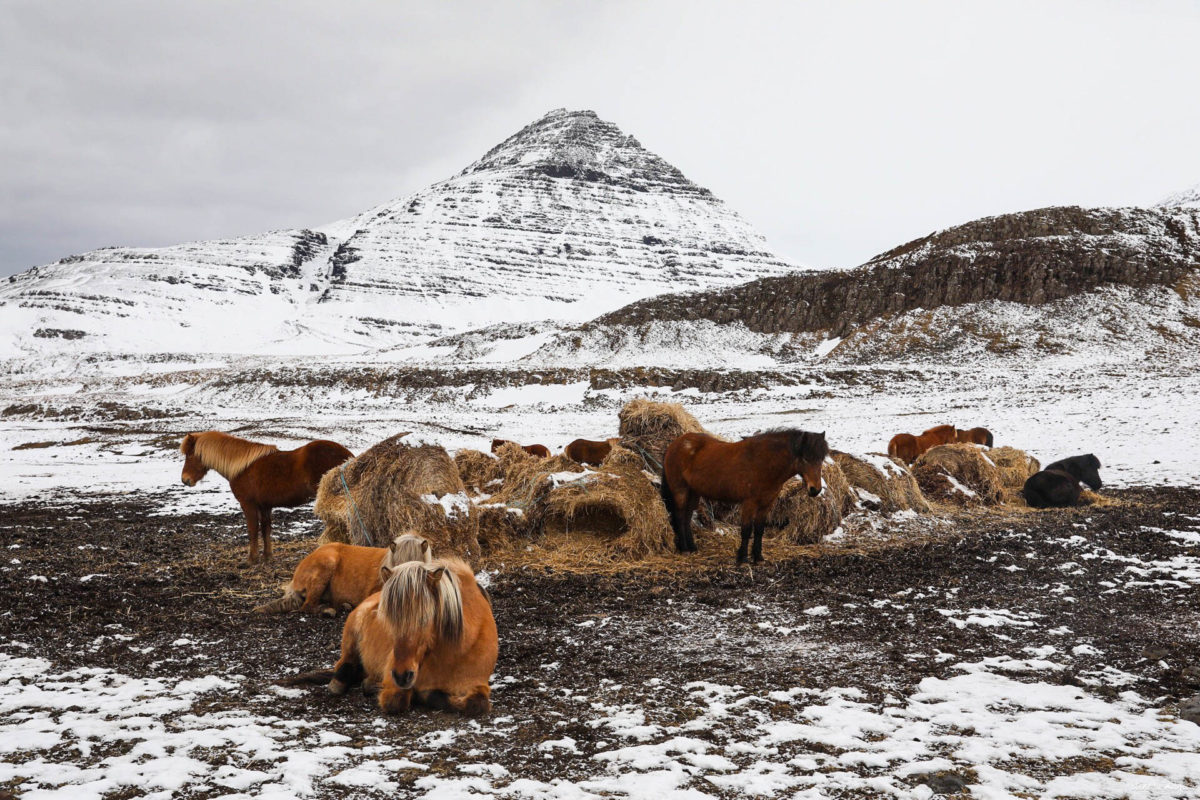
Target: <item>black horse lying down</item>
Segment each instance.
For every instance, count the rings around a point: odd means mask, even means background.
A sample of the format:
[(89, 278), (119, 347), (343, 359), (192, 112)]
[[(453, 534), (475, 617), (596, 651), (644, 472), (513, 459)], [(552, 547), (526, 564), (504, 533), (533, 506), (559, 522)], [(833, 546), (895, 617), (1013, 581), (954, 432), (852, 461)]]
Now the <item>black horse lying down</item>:
[(1085, 454), (1054, 462), (1028, 479), (1023, 486), (1023, 494), (1029, 506), (1036, 508), (1063, 507), (1078, 505), (1081, 493), (1080, 480), (1094, 490), (1101, 489), (1102, 483), (1097, 470), (1102, 466), (1094, 454)]

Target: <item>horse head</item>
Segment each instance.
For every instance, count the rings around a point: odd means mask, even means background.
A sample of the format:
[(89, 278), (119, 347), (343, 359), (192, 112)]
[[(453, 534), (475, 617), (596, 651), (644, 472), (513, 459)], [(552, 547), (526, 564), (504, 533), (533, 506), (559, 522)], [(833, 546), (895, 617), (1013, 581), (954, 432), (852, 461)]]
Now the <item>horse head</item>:
[(1093, 454), (1087, 454), (1081, 459), (1084, 463), (1081, 480), (1086, 484), (1094, 491), (1099, 490), (1102, 486), (1102, 482), (1099, 476), (1098, 471), (1101, 466), (1099, 459)]
[(802, 478), (810, 497), (817, 497), (821, 492), (823, 487), (822, 468), (829, 451), (824, 432), (818, 433), (796, 431), (791, 443), (796, 468), (795, 472)]
[(412, 561), (427, 563), (432, 562), (431, 546), (428, 540), (415, 534), (404, 534), (395, 538), (389, 546), (388, 558), (385, 563), (389, 566), (394, 566)]
[(444, 565), (428, 565), (419, 561), (410, 561), (394, 567), (380, 566), (384, 581), (378, 613), (388, 624), (394, 636), (392, 655), (391, 678), (399, 689), (411, 689), (416, 682), (421, 664), (428, 652), (440, 641), (461, 639), (463, 626), (463, 612), (460, 588), (454, 572)]
[(205, 476), (209, 468), (203, 462), (201, 458), (196, 452), (197, 434), (189, 433), (183, 439), (180, 449), (181, 453), (185, 455), (185, 461), (181, 476), (182, 483), (187, 486), (193, 486)]

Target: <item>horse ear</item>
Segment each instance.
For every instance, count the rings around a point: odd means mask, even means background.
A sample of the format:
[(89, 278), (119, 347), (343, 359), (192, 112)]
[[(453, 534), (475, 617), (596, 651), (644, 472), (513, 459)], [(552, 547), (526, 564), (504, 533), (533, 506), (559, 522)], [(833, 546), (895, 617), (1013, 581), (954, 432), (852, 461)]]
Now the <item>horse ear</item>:
[(421, 550), (424, 557), (423, 560), (428, 563), (430, 561), (431, 551), (431, 543), (426, 539), (421, 539)]
[(437, 587), (446, 573), (446, 568), (443, 566), (435, 569), (427, 570), (426, 573), (426, 580), (428, 585), (431, 590), (436, 590)]
[(381, 584), (386, 584), (393, 574), (395, 568), (388, 566), (386, 561), (380, 565), (380, 576)]
[(180, 449), (181, 453), (185, 455), (192, 455), (195, 447), (196, 438), (196, 434), (192, 433), (188, 433), (182, 441)]

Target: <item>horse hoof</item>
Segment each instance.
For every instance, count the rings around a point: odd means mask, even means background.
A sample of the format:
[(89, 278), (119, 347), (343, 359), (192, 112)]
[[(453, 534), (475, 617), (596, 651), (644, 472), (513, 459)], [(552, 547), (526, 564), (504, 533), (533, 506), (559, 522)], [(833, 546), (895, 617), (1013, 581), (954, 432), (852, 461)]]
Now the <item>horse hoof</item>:
[(345, 694), (347, 690), (347, 685), (343, 682), (335, 678), (328, 685), (328, 689), (329, 693), (336, 696), (340, 696)]

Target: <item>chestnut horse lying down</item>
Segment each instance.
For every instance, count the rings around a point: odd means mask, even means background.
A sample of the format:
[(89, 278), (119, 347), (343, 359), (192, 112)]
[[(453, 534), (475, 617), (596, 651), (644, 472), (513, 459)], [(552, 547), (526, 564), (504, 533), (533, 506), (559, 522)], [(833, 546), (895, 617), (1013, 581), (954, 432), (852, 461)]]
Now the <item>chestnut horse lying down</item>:
[[(550, 451), (546, 446), (539, 444), (527, 445), (529, 446), (518, 445), (524, 451), (529, 454), (537, 457), (546, 458), (550, 456)], [(494, 454), (505, 444), (514, 443), (509, 440), (497, 439), (493, 439), (490, 451)]]
[(1080, 481), (1084, 482), (1093, 490), (1099, 490), (1102, 485), (1098, 472), (1101, 465), (1097, 457), (1092, 454), (1085, 454), (1057, 461), (1048, 465), (1041, 471), (1028, 478), (1022, 490), (1023, 495), (1030, 506), (1036, 508), (1065, 507), (1077, 505), (1081, 496)]
[(911, 465), (920, 455), (935, 446), (955, 442), (957, 438), (956, 429), (951, 425), (940, 425), (925, 431), (919, 437), (906, 433), (897, 434), (889, 442), (887, 451), (889, 456), (896, 457)]
[(686, 433), (674, 439), (665, 452), (661, 492), (674, 528), (676, 548), (680, 552), (695, 552), (697, 548), (691, 530), (691, 518), (701, 498), (741, 504), (741, 543), (737, 553), (737, 564), (745, 563), (751, 534), (754, 539), (752, 558), (755, 563), (762, 562), (762, 539), (768, 512), (786, 482), (794, 475), (800, 474), (812, 498), (822, 491), (822, 465), (829, 452), (824, 433), (814, 433), (791, 429), (766, 432), (731, 444), (704, 433)]
[(304, 613), (320, 612), (332, 616), (340, 610), (351, 610), (370, 595), (381, 590), (381, 567), (390, 567), (411, 561), (420, 561), (428, 563), (432, 560), (430, 542), (415, 534), (405, 534), (395, 538), (388, 548), (367, 547), (338, 543), (330, 543), (320, 546), (301, 561), (284, 590), (284, 597), (254, 608), (255, 613), (280, 613), (298, 610)]
[(568, 444), (563, 453), (570, 459), (580, 464), (589, 464), (597, 466), (608, 456), (612, 448), (612, 444), (619, 441), (616, 437), (603, 441), (598, 441), (582, 439), (577, 439)]
[(381, 592), (371, 595), (349, 615), (343, 629), (341, 656), (333, 669), (304, 673), (279, 682), (285, 685), (328, 681), (329, 692), (342, 696), (350, 687), (362, 684), (366, 692), (379, 689), (378, 704), (385, 713), (402, 713), (416, 704), (475, 715), (491, 710), (489, 680), (498, 656), (498, 636), (490, 604), (477, 584), (470, 568), (458, 558), (446, 558), (427, 564), (416, 561), (380, 569), (385, 580)]
[(972, 443), (982, 445), (989, 447), (993, 447), (993, 435), (988, 429), (981, 427), (975, 427), (968, 430), (956, 429), (956, 441), (960, 443)]
[(249, 534), (249, 564), (258, 560), (260, 532), (263, 540), (263, 562), (271, 560), (271, 512), (274, 508), (299, 506), (314, 501), (321, 477), (329, 470), (354, 456), (339, 443), (318, 439), (292, 451), (280, 451), (277, 447), (250, 441), (217, 431), (185, 435), (180, 448), (185, 457), (181, 478), (184, 485), (193, 486), (213, 468), (230, 482), (230, 487), (243, 510)]

